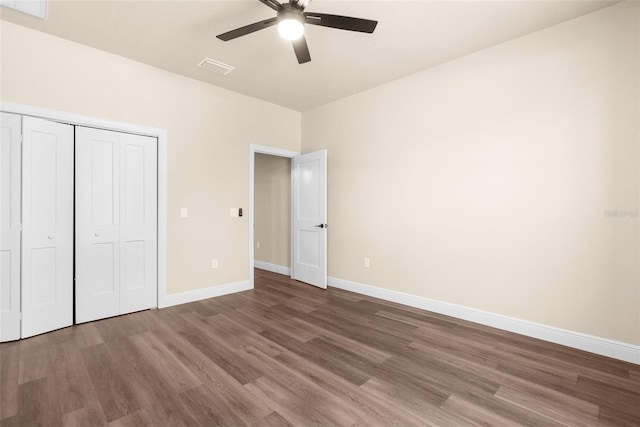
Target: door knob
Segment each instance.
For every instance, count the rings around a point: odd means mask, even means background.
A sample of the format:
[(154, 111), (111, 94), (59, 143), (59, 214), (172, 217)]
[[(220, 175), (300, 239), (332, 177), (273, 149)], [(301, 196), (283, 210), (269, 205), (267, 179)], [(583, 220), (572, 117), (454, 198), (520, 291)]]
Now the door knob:
[(54, 239), (53, 238), (53, 235), (49, 235), (46, 237), (50, 240)]
[(328, 224), (318, 224), (320, 225), (315, 225), (315, 227), (322, 228), (328, 228)]
[(100, 235), (100, 233), (94, 233), (95, 238), (96, 237), (99, 237)]

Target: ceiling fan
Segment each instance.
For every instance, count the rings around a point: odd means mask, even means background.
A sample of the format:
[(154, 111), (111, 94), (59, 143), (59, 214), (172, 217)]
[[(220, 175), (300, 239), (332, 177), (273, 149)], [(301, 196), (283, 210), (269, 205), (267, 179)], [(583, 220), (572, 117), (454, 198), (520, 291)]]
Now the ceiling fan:
[(217, 36), (219, 40), (228, 41), (278, 24), (278, 33), (284, 38), (292, 41), (294, 50), (299, 64), (311, 61), (310, 53), (304, 35), (304, 25), (308, 24), (358, 32), (373, 33), (377, 25), (377, 21), (365, 19), (336, 15), (308, 12), (304, 11), (311, 0), (291, 0), (287, 3), (282, 4), (275, 0), (258, 0), (277, 12), (277, 16), (226, 32)]

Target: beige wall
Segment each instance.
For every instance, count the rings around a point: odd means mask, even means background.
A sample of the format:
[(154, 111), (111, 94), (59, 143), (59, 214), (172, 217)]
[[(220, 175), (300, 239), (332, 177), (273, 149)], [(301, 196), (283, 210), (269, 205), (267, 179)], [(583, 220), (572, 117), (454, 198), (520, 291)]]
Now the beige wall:
[[(286, 267), (290, 267), (290, 220), (291, 206), (290, 202), (291, 182), (291, 160), (287, 158), (261, 154), (256, 154), (255, 161), (255, 191), (254, 220), (255, 226), (254, 231), (255, 249), (254, 256), (255, 260)], [(261, 247), (257, 247), (259, 241)]]
[[(168, 129), (168, 293), (175, 293), (248, 279), (248, 217), (230, 218), (229, 207), (248, 207), (248, 183), (249, 143), (300, 151), (300, 113), (173, 74), (101, 51), (1, 21), (1, 77), (0, 100), (108, 119)], [(189, 218), (180, 218), (180, 207), (189, 208)], [(211, 258), (219, 258), (219, 269), (211, 269)]]
[[(640, 303), (638, 203), (639, 191), (639, 20), (637, 4), (620, 4), (303, 113), (303, 153), (328, 147), (329, 276), (452, 303), (633, 344), (640, 344)], [(630, 213), (617, 218), (606, 215), (613, 210)], [(363, 268), (363, 257), (371, 258), (371, 268)]]
[[(64, 40), (0, 21), (0, 100), (168, 129), (168, 279), (169, 294), (247, 279), (248, 245), (247, 217), (229, 219), (229, 207), (248, 207), (248, 145), (252, 143), (300, 151), (301, 122), (303, 152), (329, 148), (329, 272), (332, 276), (640, 345), (639, 219), (625, 214), (638, 211), (639, 185), (639, 7), (627, 2), (477, 53), (308, 112), (301, 114)], [(179, 218), (180, 207), (189, 207), (190, 218)], [(219, 269), (210, 269), (210, 259), (219, 258)], [(371, 268), (363, 268), (363, 257), (371, 258)], [(617, 210), (619, 218), (605, 214)]]

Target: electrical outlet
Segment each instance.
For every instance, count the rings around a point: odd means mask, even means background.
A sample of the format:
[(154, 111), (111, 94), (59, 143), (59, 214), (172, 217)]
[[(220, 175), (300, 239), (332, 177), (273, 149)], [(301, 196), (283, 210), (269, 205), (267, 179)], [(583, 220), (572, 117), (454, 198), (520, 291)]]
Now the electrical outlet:
[(370, 266), (370, 259), (368, 258), (364, 258), (364, 266), (365, 268), (369, 268)]
[(260, 246), (260, 242), (257, 242), (256, 245), (257, 249), (260, 249), (261, 245)]
[(211, 262), (211, 268), (213, 269), (217, 269), (218, 267), (218, 259), (212, 259)]

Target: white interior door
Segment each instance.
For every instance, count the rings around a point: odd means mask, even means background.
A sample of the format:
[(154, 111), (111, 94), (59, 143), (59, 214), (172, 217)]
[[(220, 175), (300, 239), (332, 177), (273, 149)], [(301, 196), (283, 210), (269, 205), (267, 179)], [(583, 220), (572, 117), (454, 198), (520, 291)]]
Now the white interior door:
[(155, 138), (89, 128), (76, 127), (76, 322), (79, 323), (155, 307), (157, 303), (157, 143)]
[(73, 145), (73, 126), (23, 116), (22, 208), (23, 214), (22, 251), (22, 338), (72, 325), (73, 307)]
[(0, 113), (0, 184), (1, 188), (0, 211), (0, 342), (20, 339), (20, 242), (21, 212), (20, 203), (21, 193), (21, 116), (12, 114)]
[(323, 150), (294, 157), (292, 165), (292, 278), (307, 283), (323, 288), (327, 288), (327, 205), (326, 201), (327, 197), (326, 169), (327, 151)]

